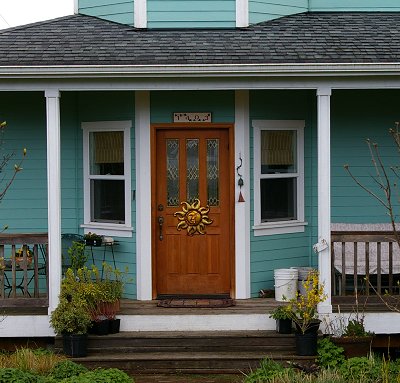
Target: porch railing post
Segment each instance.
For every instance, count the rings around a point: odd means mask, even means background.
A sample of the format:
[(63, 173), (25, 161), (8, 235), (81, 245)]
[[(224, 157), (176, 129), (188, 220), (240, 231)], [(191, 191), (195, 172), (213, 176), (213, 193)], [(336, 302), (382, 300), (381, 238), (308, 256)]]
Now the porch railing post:
[(317, 88), (317, 105), (318, 137), (318, 242), (321, 246), (317, 247), (318, 251), (318, 263), (320, 276), (320, 280), (325, 283), (325, 292), (328, 297), (326, 301), (320, 304), (318, 309), (320, 313), (332, 313), (331, 297), (332, 293), (331, 288), (331, 253), (330, 249), (331, 243), (331, 184), (330, 169), (331, 165), (330, 156), (330, 107), (331, 87)]
[(54, 310), (58, 303), (58, 296), (60, 291), (61, 273), (61, 179), (60, 154), (61, 150), (60, 139), (60, 95), (59, 90), (45, 90), (47, 119), (47, 171), (48, 193), (48, 256), (49, 284), (48, 282), (49, 289), (48, 294), (49, 302), (49, 306), (48, 310), (49, 314)]

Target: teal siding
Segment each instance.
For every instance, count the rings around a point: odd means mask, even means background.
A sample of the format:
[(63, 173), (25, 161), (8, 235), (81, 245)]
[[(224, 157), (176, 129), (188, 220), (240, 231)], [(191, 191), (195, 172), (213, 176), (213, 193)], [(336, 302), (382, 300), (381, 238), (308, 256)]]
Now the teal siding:
[(99, 17), (111, 21), (120, 23), (124, 24), (133, 25), (134, 21), (134, 0), (79, 0), (79, 13)]
[[(308, 225), (303, 233), (272, 235), (255, 237), (251, 231), (251, 295), (256, 297), (260, 289), (273, 288), (274, 284), (274, 269), (296, 266), (315, 266), (317, 261), (312, 252), (312, 245), (317, 235), (317, 217), (312, 207), (316, 204), (317, 193), (315, 177), (316, 173), (313, 165), (316, 161), (316, 124), (315, 120), (316, 100), (315, 93), (310, 91), (251, 91), (250, 96), (250, 119), (297, 119), (306, 121), (305, 134), (305, 219)], [(253, 130), (251, 129), (250, 143), (251, 147), (251, 178), (250, 183), (251, 195), (254, 196), (253, 183)], [(251, 206), (251, 227), (254, 223), (254, 201), (252, 197)]]
[(213, 27), (234, 27), (236, 23), (235, 0), (176, 0), (172, 1), (158, 0), (147, 0), (148, 28), (182, 28)]
[(249, 23), (253, 24), (269, 20), (278, 18), (284, 16), (308, 11), (308, 0), (249, 0)]
[[(81, 122), (98, 121), (128, 120), (132, 121), (131, 138), (131, 160), (132, 188), (135, 188), (135, 157), (134, 153), (135, 145), (134, 122), (134, 92), (82, 92), (75, 94), (75, 111), (71, 110), (68, 114), (77, 114), (77, 123), (75, 126), (75, 132), (72, 131), (68, 133), (71, 138), (71, 142), (76, 142), (71, 151), (66, 148), (65, 149), (70, 155), (69, 161), (73, 161), (75, 155), (76, 166), (75, 166), (77, 178), (76, 181), (77, 186), (76, 191), (78, 204), (77, 209), (79, 212), (79, 223), (83, 223), (83, 189), (82, 176), (83, 172), (82, 165), (82, 137)], [(117, 266), (121, 271), (128, 267), (130, 281), (127, 285), (125, 291), (125, 296), (129, 298), (136, 298), (136, 237), (134, 232), (132, 238), (113, 237), (118, 241), (118, 245), (114, 247)], [(97, 265), (100, 265), (103, 255), (103, 248), (98, 249), (93, 249)], [(136, 223), (136, 210), (135, 201), (132, 201), (132, 225), (135, 229)], [(63, 216), (64, 218), (64, 211), (69, 208), (65, 205), (66, 201), (63, 196)], [(107, 251), (106, 261), (111, 262), (111, 253)], [(64, 158), (62, 163), (64, 172), (64, 162), (67, 158)], [(79, 232), (83, 232), (78, 228)]]
[(151, 92), (151, 123), (169, 123), (173, 122), (173, 112), (212, 112), (212, 122), (225, 123), (234, 123), (234, 91), (207, 91), (189, 92), (167, 91), (163, 92)]
[(400, 11), (400, 5), (398, 0), (309, 0), (310, 6), (310, 11)]
[(384, 223), (389, 222), (388, 218), (383, 207), (363, 190), (348, 176), (343, 167), (344, 163), (350, 165), (353, 173), (367, 186), (379, 193), (375, 184), (370, 175), (374, 173), (368, 148), (365, 141), (368, 137), (374, 142), (378, 143), (384, 163), (389, 166), (398, 165), (399, 161), (399, 154), (393, 144), (388, 130), (394, 126), (394, 122), (398, 120), (398, 102), (400, 95), (400, 91), (394, 90), (388, 91), (334, 91), (332, 98), (332, 128), (331, 139), (332, 151), (331, 155), (332, 167), (332, 222), (355, 223)]
[[(9, 170), (21, 158), (23, 148), (27, 147), (27, 155), (22, 167), (23, 171), (18, 174), (13, 184), (0, 204), (0, 226), (9, 225), (8, 232), (42, 232), (47, 231), (47, 186), (46, 137), (45, 102), (43, 93), (0, 92), (0, 120), (7, 120), (7, 127), (4, 139), (5, 153), (14, 151), (16, 155), (9, 163)], [(8, 177), (13, 173), (8, 172)]]

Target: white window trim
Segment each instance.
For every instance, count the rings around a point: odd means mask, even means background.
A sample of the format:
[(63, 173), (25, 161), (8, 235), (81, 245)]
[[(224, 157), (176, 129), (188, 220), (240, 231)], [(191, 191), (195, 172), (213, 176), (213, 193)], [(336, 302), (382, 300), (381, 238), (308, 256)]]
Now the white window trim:
[[(254, 236), (260, 236), (289, 233), (304, 232), (307, 222), (304, 222), (304, 134), (305, 120), (252, 120), (253, 132), (253, 138), (254, 160), (253, 164), (254, 186), (254, 227), (253, 225)], [(298, 167), (297, 186), (297, 220), (291, 220), (262, 223), (261, 218), (260, 184), (261, 174), (260, 163), (261, 165), (261, 149), (259, 144), (261, 141), (261, 130), (295, 130), (297, 133), (297, 163)], [(277, 179), (281, 175), (276, 175)]]
[[(132, 121), (100, 121), (96, 122), (82, 122), (83, 136), (83, 175), (84, 179), (83, 183), (84, 189), (84, 223), (80, 226), (84, 229), (84, 233), (91, 231), (101, 235), (111, 235), (123, 237), (132, 237), (132, 233), (133, 229), (131, 225), (131, 155), (130, 132), (132, 125)], [(89, 133), (100, 131), (123, 131), (124, 135), (124, 174), (123, 178), (125, 181), (125, 223), (121, 224), (97, 222), (91, 222), (90, 205), (90, 180), (93, 176), (90, 177), (89, 142)]]

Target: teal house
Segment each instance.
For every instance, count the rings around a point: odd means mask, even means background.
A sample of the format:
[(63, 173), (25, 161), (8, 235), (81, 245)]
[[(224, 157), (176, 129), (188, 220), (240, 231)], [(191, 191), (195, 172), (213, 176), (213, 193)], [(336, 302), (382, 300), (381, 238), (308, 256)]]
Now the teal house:
[[(387, 256), (381, 244), (388, 239), (343, 240), (344, 232), (369, 234), (391, 229), (386, 209), (353, 181), (342, 165), (350, 163), (351, 172), (367, 186), (376, 189), (366, 137), (380, 144), (382, 160), (389, 166), (398, 163), (398, 153), (388, 132), (400, 118), (400, 4), (394, 0), (173, 0), (76, 0), (74, 15), (0, 31), (0, 121), (8, 121), (4, 136), (4, 149), (17, 152), (27, 147), (23, 168), (0, 204), (0, 224), (9, 226), (2, 236), (45, 233), (46, 268), (37, 281), (44, 294), (20, 297), (31, 274), (17, 272), (4, 277), (0, 305), (7, 308), (11, 301), (35, 302), (46, 310), (40, 314), (7, 316), (0, 327), (10, 336), (52, 336), (48, 315), (57, 305), (63, 266), (62, 235), (95, 233), (104, 236), (102, 247), (88, 249), (97, 266), (104, 260), (129, 273), (123, 298), (132, 302), (179, 298), (224, 298), (239, 302), (259, 297), (260, 291), (273, 291), (278, 283), (274, 271), (308, 267), (318, 268), (328, 299), (318, 307), (321, 314), (331, 315), (337, 302), (352, 299), (364, 276), (374, 276), (378, 289), (391, 288), (400, 272), (400, 259), (395, 242)], [(247, 320), (195, 316), (184, 323), (178, 314), (166, 319), (161, 312), (158, 321), (128, 313), (122, 325), (125, 330), (179, 329), (266, 329), (274, 325), (266, 314), (256, 315)], [(387, 312), (384, 322), (370, 312), (366, 324), (376, 332), (400, 332), (399, 324)], [(344, 252), (348, 243), (375, 243), (375, 250), (355, 252)], [(0, 244), (0, 255), (7, 258), (7, 248)]]

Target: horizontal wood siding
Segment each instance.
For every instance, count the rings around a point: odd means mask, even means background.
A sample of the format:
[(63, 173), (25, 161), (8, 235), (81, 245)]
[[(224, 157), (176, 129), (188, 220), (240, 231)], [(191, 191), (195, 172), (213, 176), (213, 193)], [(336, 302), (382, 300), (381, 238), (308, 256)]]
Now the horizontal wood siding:
[(310, 6), (310, 11), (400, 11), (400, 4), (398, 0), (309, 0)]
[(17, 176), (12, 186), (1, 202), (0, 227), (8, 224), (8, 232), (47, 232), (47, 189), (46, 134), (45, 99), (43, 93), (35, 92), (0, 92), (0, 121), (7, 120), (7, 126), (4, 137), (4, 153), (15, 152), (15, 157), (9, 162), (8, 171), (4, 174), (7, 180), (12, 174), (13, 165), (21, 159), (23, 148), (27, 148), (27, 155), (22, 166), (23, 170)]
[[(250, 96), (250, 120), (257, 119), (298, 119), (306, 121), (305, 134), (305, 219), (308, 225), (303, 233), (272, 235), (255, 237), (251, 229), (251, 296), (257, 296), (260, 289), (274, 289), (274, 269), (289, 268), (293, 266), (316, 266), (317, 259), (312, 252), (312, 244), (316, 242), (317, 222), (316, 206), (317, 190), (316, 178), (311, 178), (316, 176), (316, 97), (314, 92), (302, 91), (251, 91)], [(254, 212), (253, 163), (253, 130), (251, 129), (250, 143), (251, 147), (251, 177), (250, 184), (252, 200), (251, 205), (251, 227), (254, 223)]]
[[(134, 108), (134, 92), (127, 91), (125, 92), (82, 92), (74, 93), (77, 117), (77, 122), (75, 126), (75, 132), (70, 132), (71, 138), (71, 143), (75, 142), (73, 136), (76, 136), (76, 143), (69, 152), (71, 157), (67, 163), (72, 160), (76, 150), (76, 178), (77, 189), (78, 211), (75, 215), (79, 216), (78, 220), (79, 224), (83, 222), (83, 212), (82, 147), (82, 136), (81, 123), (86, 121), (109, 121), (128, 120), (132, 121), (131, 138), (131, 154), (132, 188), (135, 189), (135, 176), (136, 172), (134, 151), (135, 145), (135, 138), (134, 123), (135, 119)], [(136, 298), (136, 239), (134, 232), (132, 238), (113, 237), (118, 241), (118, 245), (114, 246), (115, 257), (117, 267), (123, 271), (128, 268), (128, 277), (129, 281), (125, 288), (125, 297), (130, 298)], [(97, 266), (101, 267), (103, 256), (104, 247), (93, 248), (93, 253)], [(136, 228), (136, 208), (135, 201), (132, 201), (132, 226)], [(112, 259), (110, 249), (107, 249), (106, 256), (106, 262), (112, 264)], [(83, 234), (78, 225), (69, 232)], [(68, 209), (68, 203), (63, 196), (63, 212)], [(68, 114), (75, 113), (72, 109)], [(69, 214), (73, 216), (74, 212)]]
[(249, 20), (250, 24), (253, 24), (273, 19), (292, 14), (304, 12), (308, 11), (308, 0), (249, 0)]
[(234, 27), (236, 22), (235, 5), (235, 0), (176, 0), (172, 1), (160, 0), (147, 0), (147, 6), (148, 28), (193, 28), (202, 27), (206, 28), (213, 27)]
[(374, 173), (366, 140), (368, 138), (379, 144), (380, 152), (386, 165), (397, 165), (399, 161), (399, 154), (393, 144), (388, 131), (398, 119), (398, 102), (400, 91), (393, 90), (385, 91), (334, 91), (332, 98), (332, 123), (331, 127), (332, 163), (332, 222), (341, 223), (388, 223), (389, 221), (384, 208), (353, 181), (343, 168), (343, 164), (349, 164), (352, 172), (367, 186), (378, 192), (376, 185), (370, 175)]
[(79, 13), (99, 17), (111, 21), (131, 25), (133, 25), (134, 21), (134, 0), (79, 0)]

